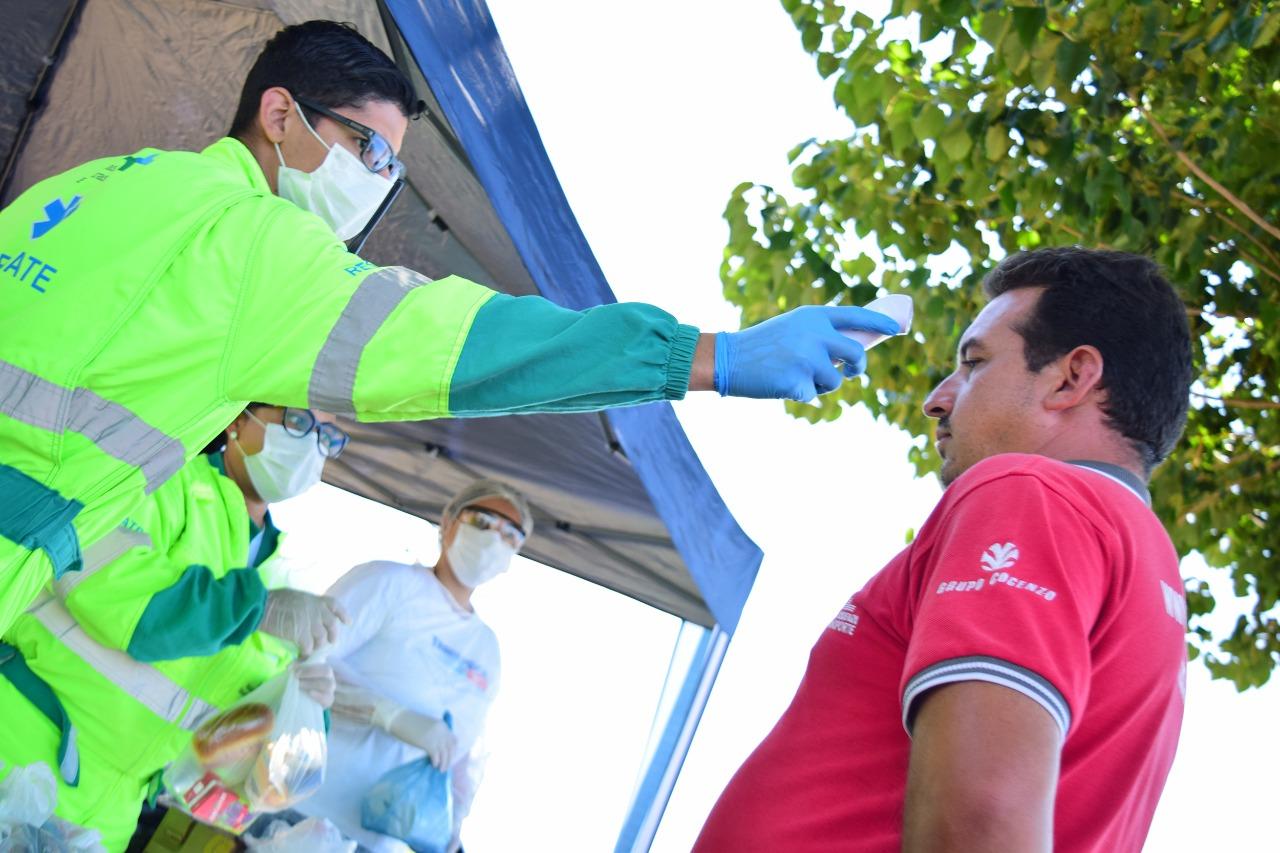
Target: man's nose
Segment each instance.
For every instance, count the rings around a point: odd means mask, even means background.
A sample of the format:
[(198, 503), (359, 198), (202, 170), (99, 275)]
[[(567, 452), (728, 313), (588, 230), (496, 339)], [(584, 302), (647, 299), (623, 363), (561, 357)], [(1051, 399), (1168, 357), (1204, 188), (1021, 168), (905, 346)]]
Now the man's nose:
[(927, 417), (939, 419), (946, 417), (950, 414), (954, 400), (951, 390), (951, 375), (934, 389), (925, 400), (923, 406), (923, 412)]

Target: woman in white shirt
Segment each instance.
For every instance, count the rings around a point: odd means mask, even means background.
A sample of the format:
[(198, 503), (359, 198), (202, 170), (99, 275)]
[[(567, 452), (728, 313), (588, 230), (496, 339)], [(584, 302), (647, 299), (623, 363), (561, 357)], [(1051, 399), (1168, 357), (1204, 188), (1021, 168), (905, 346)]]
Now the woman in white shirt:
[[(440, 770), (452, 770), (454, 807), (452, 851), (460, 847), (460, 825), (469, 810), (481, 774), (476, 746), (498, 686), (500, 665), (497, 637), (472, 609), (471, 596), (475, 588), (505, 571), (533, 528), (528, 502), (516, 491), (499, 481), (477, 480), (457, 494), (445, 508), (441, 525), (441, 555), (434, 567), (379, 561), (355, 567), (328, 591), (352, 618), (326, 659), (340, 679), (329, 736), (329, 756), (324, 787), (296, 807), (303, 814), (329, 818), (347, 836), (373, 851), (405, 851), (403, 842), (362, 828), (359, 807), (367, 790), (389, 770), (424, 756)], [(442, 719), (449, 712), (453, 730)]]

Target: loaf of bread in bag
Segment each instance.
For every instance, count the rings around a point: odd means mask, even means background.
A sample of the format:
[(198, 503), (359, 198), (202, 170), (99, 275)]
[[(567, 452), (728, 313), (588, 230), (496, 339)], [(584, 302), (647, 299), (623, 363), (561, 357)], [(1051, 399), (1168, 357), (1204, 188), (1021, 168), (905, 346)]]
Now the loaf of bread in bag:
[(197, 730), (192, 742), (193, 752), (205, 767), (212, 769), (234, 765), (251, 758), (259, 752), (271, 733), (274, 723), (274, 713), (267, 705), (259, 703), (250, 703), (232, 708), (208, 721)]

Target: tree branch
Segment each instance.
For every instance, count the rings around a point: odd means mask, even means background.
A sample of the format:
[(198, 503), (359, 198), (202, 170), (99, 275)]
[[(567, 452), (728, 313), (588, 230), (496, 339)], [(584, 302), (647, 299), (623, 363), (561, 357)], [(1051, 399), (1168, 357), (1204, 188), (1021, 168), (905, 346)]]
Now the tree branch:
[[(1174, 190), (1173, 195), (1184, 200), (1192, 205), (1192, 209), (1201, 213), (1216, 216), (1235, 231), (1244, 236), (1278, 267), (1280, 267), (1280, 256), (1277, 256), (1267, 247), (1235, 221), (1221, 212), (1201, 198), (1197, 198), (1179, 190)], [(1280, 273), (1250, 255), (1240, 247), (1239, 241), (1232, 237), (1225, 239), (1211, 236), (1210, 241), (1212, 248), (1230, 244), (1235, 252), (1258, 273), (1280, 282)], [(1131, 180), (1151, 193), (1158, 194), (1159, 190), (1152, 182), (1144, 180), (1139, 175), (1130, 175)]]
[(1194, 515), (1198, 516), (1204, 510), (1220, 499), (1216, 490), (1210, 490), (1206, 494), (1183, 510), (1183, 515)]
[(1229, 398), (1217, 397), (1192, 391), (1191, 395), (1209, 402), (1221, 403), (1225, 406), (1229, 407), (1258, 410), (1280, 410), (1280, 402), (1250, 398)]
[(1198, 515), (1212, 505), (1222, 500), (1221, 492), (1234, 486), (1243, 487), (1271, 476), (1280, 470), (1280, 459), (1272, 459), (1263, 470), (1222, 485), (1209, 491), (1199, 499), (1182, 511), (1183, 515), (1190, 514)]
[(1074, 228), (1058, 220), (1058, 217), (1046, 218), (1052, 224), (1064, 231), (1073, 237), (1079, 242), (1088, 246), (1088, 248), (1094, 248), (1106, 250), (1111, 250), (1112, 248), (1109, 244), (1091, 240), (1086, 244), (1086, 235)]
[(1183, 193), (1179, 192), (1183, 197), (1196, 203), (1205, 210), (1217, 217), (1244, 236), (1251, 242), (1274, 264), (1280, 267), (1280, 257), (1275, 254), (1266, 246), (1232, 219), (1213, 207), (1206, 204), (1201, 200), (1197, 200)]
[(1265, 220), (1243, 201), (1211, 177), (1182, 150), (1174, 146), (1164, 129), (1144, 106), (1134, 100), (1134, 105), (1144, 117), (1162, 142), (1172, 150), (1178, 160), (1197, 177), (1213, 189), (1242, 214), (1280, 241), (1280, 229)]
[(1211, 244), (1207, 251), (1216, 254), (1236, 255), (1240, 261), (1244, 262), (1251, 266), (1255, 272), (1280, 282), (1280, 274), (1270, 268), (1244, 250), (1237, 241), (1231, 238), (1223, 239), (1212, 235), (1209, 239)]
[(1280, 273), (1268, 267), (1237, 246), (1236, 251), (1242, 260), (1252, 266), (1255, 270), (1264, 274), (1280, 283)]
[(1229, 317), (1241, 322), (1255, 318), (1252, 314), (1237, 313), (1235, 312), (1212, 311), (1184, 304), (1184, 306), (1187, 316), (1192, 317), (1200, 317), (1205, 316), (1217, 318), (1225, 318)]

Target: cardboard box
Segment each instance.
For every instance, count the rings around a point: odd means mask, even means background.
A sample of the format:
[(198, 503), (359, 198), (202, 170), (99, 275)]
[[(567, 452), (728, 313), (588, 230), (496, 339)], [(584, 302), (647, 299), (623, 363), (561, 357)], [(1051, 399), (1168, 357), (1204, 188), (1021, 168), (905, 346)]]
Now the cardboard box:
[(170, 809), (165, 815), (156, 831), (144, 849), (144, 853), (232, 853), (245, 849), (237, 837), (216, 828), (202, 824), (176, 809)]

